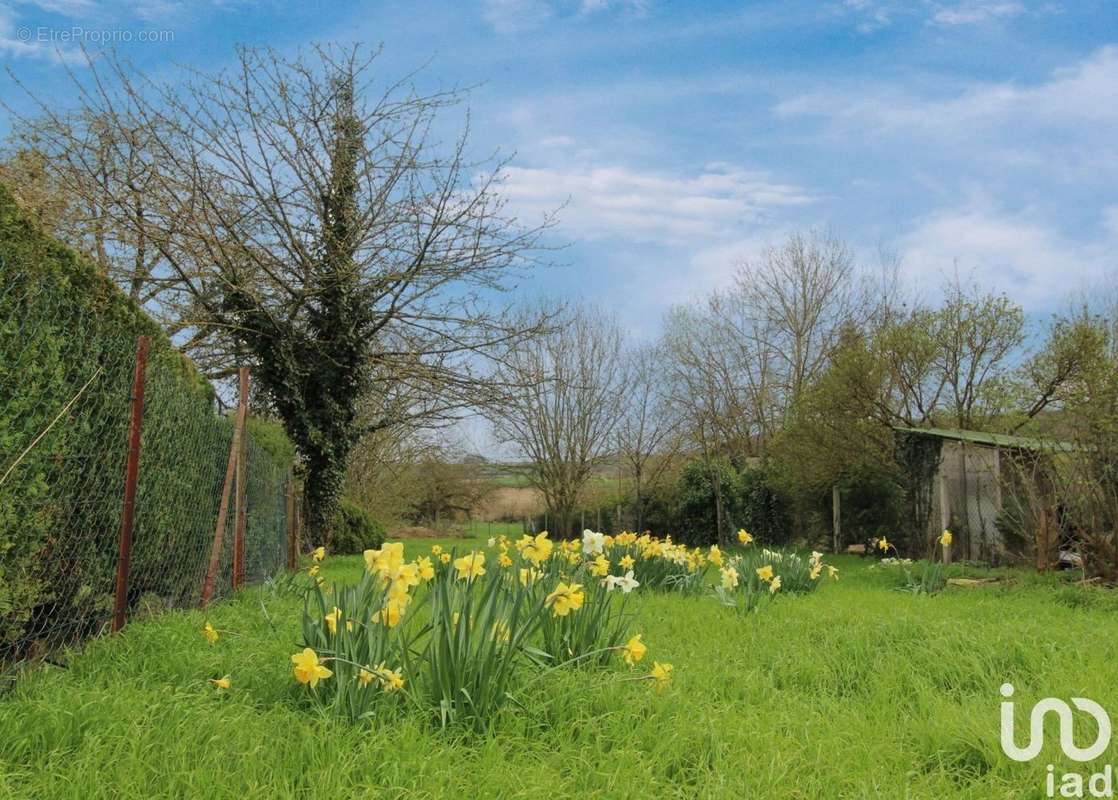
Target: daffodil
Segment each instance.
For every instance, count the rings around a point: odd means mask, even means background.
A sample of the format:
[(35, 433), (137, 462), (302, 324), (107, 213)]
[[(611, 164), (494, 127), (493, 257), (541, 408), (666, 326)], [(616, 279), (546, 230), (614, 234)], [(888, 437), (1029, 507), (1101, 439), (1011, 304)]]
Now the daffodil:
[(890, 543), (887, 541), (886, 537), (882, 536), (878, 541), (877, 545), (880, 550), (885, 551), (890, 547)]
[(632, 666), (642, 660), (647, 650), (647, 646), (642, 641), (642, 634), (636, 634), (627, 641), (622, 650), (622, 655), (626, 663)]
[(224, 677), (216, 679), (209, 679), (210, 683), (220, 690), (229, 690), (231, 687), (230, 675), (225, 675)]
[(939, 538), (939, 544), (945, 548), (949, 547), (952, 543), (953, 539), (953, 535), (950, 531), (945, 529)]
[(511, 558), (504, 551), (499, 555), (498, 562), (500, 566), (506, 568), (512, 566), (513, 562)]
[(336, 635), (337, 631), (337, 624), (340, 618), (342, 612), (336, 605), (330, 612), (326, 614), (324, 618), (331, 635)]
[(442, 552), (439, 556), (441, 563), (445, 565), (446, 564), (450, 563), (451, 559), (451, 554), (446, 552)]
[(309, 647), (300, 652), (292, 655), (291, 660), (294, 666), (293, 671), (295, 679), (300, 683), (309, 684), (312, 689), (316, 687), (319, 681), (331, 677), (334, 672), (320, 664), (316, 652)]
[(314, 577), (318, 575), (320, 570), (320, 564), (315, 564), (308, 568), (307, 573), (309, 576)]
[(471, 553), (459, 558), (454, 561), (454, 566), (457, 571), (459, 579), (470, 580), (486, 575), (485, 565), (485, 553), (477, 551), (471, 551)]
[(720, 570), (721, 580), (721, 586), (726, 590), (731, 590), (737, 587), (739, 582), (739, 575), (736, 569), (731, 566), (726, 566)]
[(619, 559), (619, 564), (622, 569), (631, 569), (634, 565), (635, 561), (631, 555), (626, 554)]
[(671, 674), (673, 670), (673, 665), (669, 663), (654, 662), (649, 676), (653, 681), (658, 692), (664, 691), (671, 679)]
[(537, 570), (533, 568), (520, 568), (519, 575), (520, 583), (524, 586), (530, 585), (542, 574)]
[(582, 551), (587, 554), (592, 555), (597, 555), (603, 551), (605, 544), (605, 534), (596, 532), (586, 529), (582, 535)]
[(722, 554), (719, 547), (716, 545), (711, 545), (709, 552), (709, 561), (716, 566), (721, 567), (723, 562), (722, 558)]
[(312, 551), (312, 557), (315, 562), (320, 562), (324, 560), (326, 556), (326, 550), (324, 546), (319, 546)]
[(567, 616), (571, 611), (580, 609), (584, 601), (584, 595), (580, 584), (559, 583), (554, 591), (549, 594), (545, 600), (545, 606), (551, 607), (554, 615), (558, 617)]
[(432, 555), (438, 555), (442, 554), (443, 548), (437, 544), (432, 546), (431, 551)]
[(430, 558), (425, 556), (418, 559), (416, 564), (419, 577), (424, 581), (429, 581), (433, 579), (435, 575), (433, 564)]
[(401, 672), (387, 668), (382, 661), (378, 666), (374, 668), (374, 672), (381, 683), (383, 689), (390, 692), (401, 690), (404, 685), (404, 679)]
[(590, 566), (590, 570), (591, 574), (597, 577), (603, 577), (609, 574), (610, 566), (609, 560), (603, 555), (599, 554), (595, 560)]
[(544, 531), (534, 537), (525, 534), (517, 543), (517, 547), (523, 558), (530, 561), (537, 567), (551, 556), (555, 544), (548, 537), (548, 533)]
[(839, 570), (836, 567), (828, 565), (827, 568), (829, 577), (836, 580), (838, 579), (838, 574)]
[(753, 541), (752, 535), (748, 533), (745, 529), (740, 529), (737, 533), (737, 537), (740, 544), (746, 545)]
[(809, 572), (809, 576), (810, 580), (814, 581), (818, 579), (822, 571), (823, 567), (823, 563), (816, 563), (811, 566)]
[(769, 586), (769, 590), (771, 594), (775, 594), (781, 587), (781, 577), (778, 575), (773, 578)]
[(211, 645), (216, 643), (219, 638), (219, 634), (209, 621), (207, 621), (202, 629), (202, 635)]
[(607, 576), (603, 582), (608, 591), (614, 588), (620, 588), (623, 594), (627, 594), (640, 585), (634, 578), (634, 574), (632, 570), (628, 570), (624, 576)]
[(773, 578), (773, 569), (771, 565), (765, 565), (755, 570), (757, 575), (762, 581), (767, 582), (771, 581)]

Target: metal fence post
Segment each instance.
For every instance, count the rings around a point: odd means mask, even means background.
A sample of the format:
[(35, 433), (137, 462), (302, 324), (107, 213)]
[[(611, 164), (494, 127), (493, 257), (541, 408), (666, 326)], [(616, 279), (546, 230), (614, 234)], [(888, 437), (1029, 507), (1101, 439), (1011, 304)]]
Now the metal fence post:
[(288, 543), (287, 566), (290, 571), (295, 571), (298, 566), (298, 528), (296, 516), (296, 509), (294, 475), (289, 475), (286, 486), (286, 515)]
[(207, 570), (201, 593), (201, 607), (205, 608), (213, 596), (217, 570), (219, 565), (226, 521), (235, 468), (242, 438), (245, 421), (246, 406), (239, 403), (223, 486), (215, 532)]
[(121, 518), (112, 631), (119, 632), (125, 624), (136, 492), (137, 488), (143, 416), (146, 367), (149, 345), (148, 337), (140, 336), (137, 340), (136, 356), (132, 390), (125, 476), (124, 497)]
[[(233, 590), (243, 587), (245, 576), (245, 545), (247, 490), (246, 482), (247, 474), (247, 435), (242, 433), (239, 449), (237, 453), (234, 540), (232, 582)], [(247, 417), (247, 411), (249, 388), (249, 373), (247, 367), (240, 367), (239, 372), (239, 411), (242, 415), (242, 420)]]

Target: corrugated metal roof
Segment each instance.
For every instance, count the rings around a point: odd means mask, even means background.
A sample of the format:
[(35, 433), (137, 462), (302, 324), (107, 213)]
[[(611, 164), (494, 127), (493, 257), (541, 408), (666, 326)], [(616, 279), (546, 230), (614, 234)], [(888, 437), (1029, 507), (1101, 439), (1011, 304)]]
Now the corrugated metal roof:
[(983, 445), (1017, 449), (1038, 450), (1071, 450), (1076, 449), (1074, 444), (1066, 442), (975, 431), (929, 427), (921, 428), (894, 426), (894, 430), (904, 432)]

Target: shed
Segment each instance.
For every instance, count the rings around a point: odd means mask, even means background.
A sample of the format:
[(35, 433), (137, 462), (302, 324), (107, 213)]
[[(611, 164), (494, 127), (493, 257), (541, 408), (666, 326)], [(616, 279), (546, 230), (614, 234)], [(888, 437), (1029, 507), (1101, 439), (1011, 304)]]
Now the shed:
[[(920, 556), (945, 528), (953, 532), (952, 554), (955, 559), (976, 560), (996, 564), (1022, 559), (1027, 553), (1054, 549), (1058, 535), (1057, 513), (1050, 500), (1051, 494), (1043, 484), (1047, 470), (1034, 468), (1059, 452), (1075, 449), (1067, 443), (1020, 436), (955, 429), (895, 427), (896, 457), (905, 474), (915, 535), (908, 549)], [(1024, 509), (1029, 509), (1030, 522), (1016, 520)]]

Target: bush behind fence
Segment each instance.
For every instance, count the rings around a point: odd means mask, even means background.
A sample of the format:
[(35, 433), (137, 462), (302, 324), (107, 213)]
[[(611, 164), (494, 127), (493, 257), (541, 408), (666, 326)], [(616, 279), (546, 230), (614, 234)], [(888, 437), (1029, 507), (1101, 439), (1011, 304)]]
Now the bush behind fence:
[[(94, 268), (22, 218), (8, 194), (0, 186), (0, 672), (24, 661), (40, 658), (105, 629), (112, 613), (123, 502), (128, 425), (137, 336), (147, 336), (151, 344), (148, 361), (127, 608), (129, 615), (198, 604), (211, 548), (233, 432), (231, 420), (214, 412), (214, 391), (153, 321)], [(282, 569), (287, 557), (287, 485), (290, 478), (290, 458), (250, 432), (247, 440), (245, 579), (257, 579)], [(230, 592), (234, 515), (229, 513), (214, 596)]]

